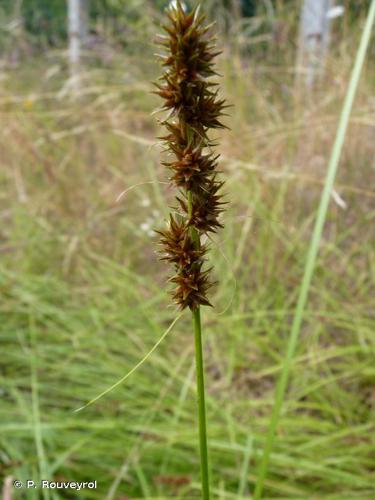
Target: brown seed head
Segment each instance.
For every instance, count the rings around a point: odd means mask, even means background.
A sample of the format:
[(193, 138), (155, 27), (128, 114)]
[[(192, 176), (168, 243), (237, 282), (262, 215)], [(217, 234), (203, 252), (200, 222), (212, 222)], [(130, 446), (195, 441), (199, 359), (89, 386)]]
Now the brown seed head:
[(160, 35), (158, 41), (164, 52), (160, 56), (164, 70), (154, 92), (164, 100), (163, 107), (169, 113), (162, 123), (167, 130), (167, 135), (161, 138), (172, 158), (162, 163), (171, 171), (170, 181), (181, 190), (181, 195), (177, 197), (181, 216), (170, 218), (169, 228), (158, 233), (161, 235), (162, 259), (175, 265), (175, 275), (169, 280), (177, 286), (172, 297), (182, 309), (188, 307), (193, 310), (202, 305), (211, 305), (207, 297), (207, 293), (212, 284), (209, 277), (209, 270), (202, 270), (205, 261), (206, 247), (201, 244), (200, 239), (202, 234), (215, 231), (222, 226), (219, 219), (224, 203), (219, 192), (223, 183), (216, 180), (218, 156), (211, 151), (213, 144), (208, 137), (209, 130), (225, 127), (220, 120), (226, 107), (225, 101), (218, 96), (217, 83), (211, 81), (210, 77), (217, 75), (214, 69), (214, 59), (220, 53), (216, 50), (214, 37), (210, 35), (210, 26), (205, 25), (205, 18), (197, 7), (189, 13), (185, 13), (179, 0), (175, 7), (168, 12), (168, 23), (162, 27), (168, 35)]

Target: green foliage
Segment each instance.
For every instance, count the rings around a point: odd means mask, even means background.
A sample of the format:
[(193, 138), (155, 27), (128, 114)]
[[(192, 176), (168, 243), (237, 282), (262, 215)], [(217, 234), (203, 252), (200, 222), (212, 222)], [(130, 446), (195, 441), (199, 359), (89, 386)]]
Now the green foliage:
[(54, 46), (61, 39), (66, 37), (66, 2), (62, 2), (61, 0), (27, 0), (22, 3), (22, 9), (21, 11), (24, 22), (25, 29), (40, 40)]

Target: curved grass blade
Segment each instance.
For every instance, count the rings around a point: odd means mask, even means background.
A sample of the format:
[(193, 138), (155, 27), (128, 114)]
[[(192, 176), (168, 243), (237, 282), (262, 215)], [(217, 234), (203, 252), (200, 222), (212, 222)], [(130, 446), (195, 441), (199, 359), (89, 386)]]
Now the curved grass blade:
[(180, 313), (172, 322), (165, 332), (162, 335), (147, 354), (128, 372), (120, 379), (115, 383), (106, 389), (98, 395), (92, 399), (80, 408), (74, 410), (74, 412), (78, 412), (86, 408), (94, 403), (120, 385), (136, 371), (150, 356), (157, 348), (174, 327), (174, 326), (181, 317), (183, 313)]

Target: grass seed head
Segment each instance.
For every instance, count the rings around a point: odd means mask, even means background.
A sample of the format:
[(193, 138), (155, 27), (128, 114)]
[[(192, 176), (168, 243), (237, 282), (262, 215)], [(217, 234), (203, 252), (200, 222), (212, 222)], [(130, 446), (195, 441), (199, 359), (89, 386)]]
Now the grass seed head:
[(220, 121), (226, 107), (225, 101), (218, 96), (217, 84), (209, 79), (217, 74), (214, 68), (214, 59), (220, 53), (215, 46), (215, 40), (198, 6), (190, 12), (185, 12), (180, 1), (176, 1), (174, 6), (168, 13), (168, 23), (162, 27), (167, 34), (159, 37), (158, 42), (164, 52), (159, 56), (162, 62), (163, 73), (156, 85), (155, 93), (164, 100), (162, 108), (168, 115), (162, 122), (168, 134), (161, 138), (172, 158), (162, 163), (171, 171), (170, 181), (181, 193), (177, 198), (180, 215), (176, 218), (171, 216), (168, 229), (159, 232), (162, 249), (162, 259), (175, 265), (175, 275), (169, 280), (176, 285), (173, 296), (176, 303), (183, 309), (187, 307), (194, 310), (201, 305), (211, 305), (206, 295), (212, 285), (208, 270), (203, 269), (207, 248), (200, 243), (201, 235), (210, 232), (216, 232), (222, 225), (219, 220), (224, 205), (220, 192), (223, 182), (217, 180), (217, 161), (219, 156), (212, 152), (213, 145), (208, 136), (209, 129), (225, 128)]

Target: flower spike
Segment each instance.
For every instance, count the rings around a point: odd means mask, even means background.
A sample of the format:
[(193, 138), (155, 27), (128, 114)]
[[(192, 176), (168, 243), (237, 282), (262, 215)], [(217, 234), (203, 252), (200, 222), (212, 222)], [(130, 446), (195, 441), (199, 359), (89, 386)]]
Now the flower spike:
[(171, 157), (162, 163), (170, 172), (169, 181), (182, 192), (177, 198), (180, 216), (170, 217), (169, 228), (159, 232), (162, 250), (161, 258), (173, 264), (175, 268), (175, 274), (170, 280), (176, 287), (173, 293), (174, 301), (183, 309), (188, 307), (194, 311), (201, 305), (211, 305), (207, 297), (207, 292), (212, 286), (208, 270), (204, 270), (205, 256), (207, 249), (201, 242), (201, 235), (216, 231), (223, 226), (220, 219), (224, 204), (220, 192), (224, 182), (217, 180), (217, 164), (219, 156), (212, 152), (213, 142), (207, 137), (210, 129), (225, 128), (221, 121), (226, 107), (225, 101), (218, 96), (217, 83), (209, 79), (217, 75), (214, 65), (214, 60), (220, 53), (215, 46), (215, 39), (210, 33), (212, 25), (207, 25), (198, 5), (190, 12), (185, 12), (181, 2), (177, 0), (167, 13), (169, 23), (162, 26), (166, 34), (159, 36), (157, 42), (163, 53), (158, 55), (163, 68), (163, 73), (156, 84), (154, 93), (163, 99), (162, 109), (169, 113), (162, 123), (168, 132), (162, 139)]

